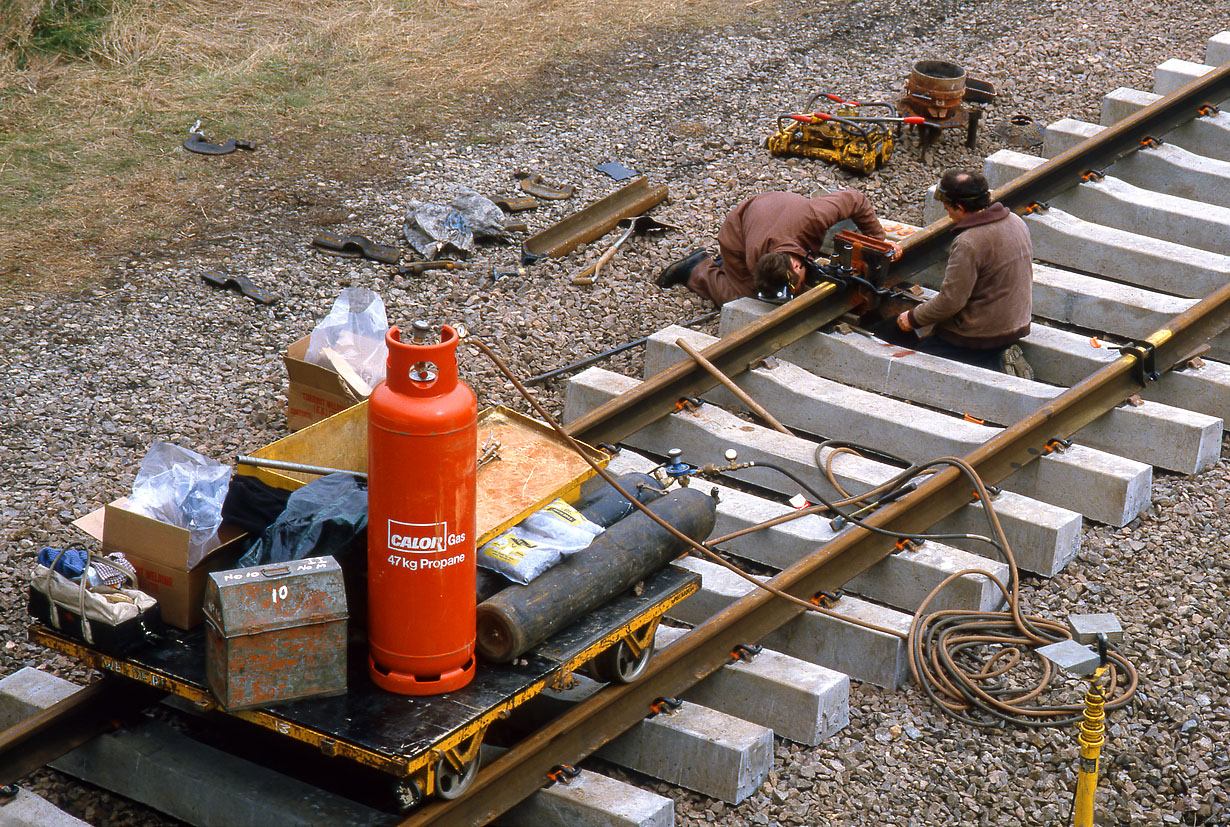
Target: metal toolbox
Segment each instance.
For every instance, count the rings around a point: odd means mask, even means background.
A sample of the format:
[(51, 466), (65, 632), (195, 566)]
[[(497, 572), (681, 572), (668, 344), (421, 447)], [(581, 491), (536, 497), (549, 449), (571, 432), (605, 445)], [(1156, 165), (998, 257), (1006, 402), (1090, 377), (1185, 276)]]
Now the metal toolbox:
[(329, 556), (211, 573), (205, 591), (203, 610), (206, 622), (206, 676), (209, 687), (224, 708), (233, 711), (311, 697), (346, 693), (347, 606), (341, 567)]

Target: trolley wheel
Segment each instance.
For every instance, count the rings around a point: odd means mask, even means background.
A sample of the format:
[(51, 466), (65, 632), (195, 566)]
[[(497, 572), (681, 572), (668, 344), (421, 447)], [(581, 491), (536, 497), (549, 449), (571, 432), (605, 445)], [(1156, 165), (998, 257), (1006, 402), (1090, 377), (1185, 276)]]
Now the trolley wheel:
[(591, 670), (596, 679), (603, 682), (629, 684), (635, 682), (644, 671), (653, 653), (652, 645), (646, 646), (639, 656), (635, 655), (625, 640), (620, 640), (617, 644), (613, 645), (593, 659)]
[(435, 792), (438, 797), (447, 800), (453, 800), (462, 797), (472, 784), (478, 774), (479, 766), (479, 760), (477, 756), (458, 771), (444, 757), (436, 764), (435, 779)]
[(415, 808), (422, 802), (423, 794), (418, 782), (413, 779), (405, 779), (396, 783), (393, 793), (397, 803), (398, 812), (406, 813)]

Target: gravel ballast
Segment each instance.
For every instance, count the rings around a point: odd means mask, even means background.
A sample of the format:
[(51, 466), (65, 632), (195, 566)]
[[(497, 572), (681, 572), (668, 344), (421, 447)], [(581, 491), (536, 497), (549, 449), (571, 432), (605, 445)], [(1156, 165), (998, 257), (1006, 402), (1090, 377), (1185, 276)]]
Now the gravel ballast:
[[(494, 347), (522, 379), (704, 314), (710, 307), (681, 289), (661, 291), (651, 281), (663, 266), (712, 240), (725, 213), (755, 191), (789, 189), (808, 194), (850, 185), (867, 193), (884, 219), (920, 224), (925, 190), (949, 166), (975, 166), (1000, 147), (993, 128), (1016, 113), (1044, 124), (1065, 116), (1096, 122), (1101, 95), (1121, 86), (1151, 90), (1152, 69), (1168, 58), (1202, 61), (1206, 40), (1228, 26), (1206, 0), (1083, 2), (1059, 3), (785, 3), (728, 29), (656, 33), (548, 74), (537, 93), (494, 99), (456, 133), (430, 137), (356, 137), (354, 164), (290, 183), (276, 179), (278, 159), (293, 148), (274, 141), (252, 153), (191, 161), (228, 165), (214, 200), (201, 206), (220, 231), (133, 255), (84, 288), (46, 295), (3, 288), (0, 328), (8, 375), (0, 492), (3, 527), (0, 675), (35, 665), (84, 683), (90, 675), (70, 661), (24, 641), (26, 577), (38, 548), (81, 541), (70, 521), (129, 491), (138, 464), (152, 441), (171, 441), (227, 463), (285, 435), (286, 378), (280, 355), (322, 318), (343, 286), (369, 286), (382, 294), (392, 324), (459, 322)], [(1230, 623), (1222, 594), (1230, 578), (1229, 469), (1225, 450), (1214, 469), (1191, 478), (1155, 473), (1152, 507), (1126, 528), (1086, 527), (1080, 559), (1051, 581), (1025, 580), (1024, 610), (1062, 620), (1071, 612), (1115, 612), (1128, 632), (1123, 650), (1141, 669), (1141, 690), (1130, 708), (1111, 714), (1097, 801), (1100, 825), (1230, 825)], [(1076, 730), (977, 730), (938, 714), (915, 687), (894, 694), (856, 683), (851, 696), (851, 725), (825, 745), (809, 749), (778, 740), (775, 768), (761, 791), (734, 808), (642, 777), (633, 780), (675, 799), (678, 825), (1050, 825), (1066, 822), (1075, 784)], [(652, 214), (680, 230), (625, 245), (591, 287), (571, 285), (570, 276), (614, 237), (496, 280), (494, 272), (516, 269), (518, 245), (485, 245), (459, 273), (395, 277), (386, 265), (315, 254), (307, 244), (318, 232), (359, 233), (407, 249), (400, 230), (409, 199), (444, 202), (458, 184), (494, 196), (514, 193), (518, 169), (578, 186), (574, 198), (517, 215), (537, 230), (620, 186), (592, 168), (613, 159), (670, 186), (670, 200)], [(864, 99), (896, 98), (914, 60), (952, 59), (1000, 91), (974, 151), (947, 134), (925, 165), (908, 139), (880, 173), (857, 179), (816, 162), (773, 158), (760, 146), (780, 114), (798, 109), (817, 91)], [(94, 825), (173, 824), (158, 814), (44, 769), (23, 783)], [(476, 351), (462, 349), (463, 373), (482, 403), (528, 408)], [(202, 282), (207, 270), (244, 274), (282, 299), (268, 308)], [(604, 365), (639, 377), (641, 359), (635, 348)], [(548, 383), (538, 397), (558, 414), (562, 384)], [(1077, 702), (1082, 688), (1073, 681), (1064, 703)]]

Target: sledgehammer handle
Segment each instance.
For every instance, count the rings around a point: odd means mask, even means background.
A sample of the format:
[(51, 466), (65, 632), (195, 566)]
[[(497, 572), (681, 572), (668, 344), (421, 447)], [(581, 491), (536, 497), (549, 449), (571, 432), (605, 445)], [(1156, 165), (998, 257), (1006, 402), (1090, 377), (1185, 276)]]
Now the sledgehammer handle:
[(618, 249), (629, 239), (633, 232), (634, 227), (630, 227), (592, 264), (587, 266), (575, 274), (572, 279), (573, 284), (592, 284), (602, 267), (608, 263)]

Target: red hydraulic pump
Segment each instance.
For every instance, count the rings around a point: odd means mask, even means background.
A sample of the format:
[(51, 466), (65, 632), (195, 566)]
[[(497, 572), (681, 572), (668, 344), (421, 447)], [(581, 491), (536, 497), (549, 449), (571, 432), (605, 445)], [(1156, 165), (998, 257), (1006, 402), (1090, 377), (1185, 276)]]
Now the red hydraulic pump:
[(412, 342), (403, 342), (395, 325), (385, 334), (388, 351), (386, 380), (376, 387), (368, 400), (368, 613), (369, 671), (375, 685), (406, 696), (450, 692), (469, 684), (475, 670), (477, 409), (475, 393), (458, 378), (456, 351), (459, 338), (453, 327), (443, 325), (436, 343), (427, 342), (436, 333), (425, 322), (415, 322)]

